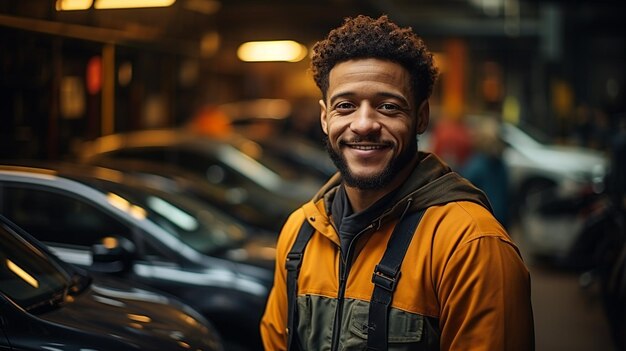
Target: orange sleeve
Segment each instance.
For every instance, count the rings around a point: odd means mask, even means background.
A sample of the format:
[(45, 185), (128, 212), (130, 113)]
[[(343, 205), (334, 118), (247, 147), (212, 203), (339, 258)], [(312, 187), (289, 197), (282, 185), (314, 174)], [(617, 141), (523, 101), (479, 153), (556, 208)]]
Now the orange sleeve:
[(274, 284), (270, 292), (263, 317), (260, 326), (261, 335), (265, 351), (286, 350), (287, 338), (286, 330), (287, 324), (287, 304), (286, 275), (285, 262), (288, 250), (290, 249), (301, 224), (305, 220), (301, 211), (297, 211), (288, 219), (279, 236), (277, 246), (274, 279)]
[(286, 343), (287, 337), (285, 331), (287, 323), (287, 302), (285, 282), (285, 272), (281, 269), (276, 269), (274, 280), (274, 285), (270, 293), (266, 306), (265, 312), (261, 321), (260, 327), (262, 340), (263, 340), (264, 350), (286, 350)]
[(448, 261), (441, 277), (438, 292), (441, 305), (440, 327), (441, 331), (441, 350), (504, 351), (521, 351), (534, 350), (534, 332), (529, 273), (514, 245), (500, 236), (481, 236), (460, 245)]

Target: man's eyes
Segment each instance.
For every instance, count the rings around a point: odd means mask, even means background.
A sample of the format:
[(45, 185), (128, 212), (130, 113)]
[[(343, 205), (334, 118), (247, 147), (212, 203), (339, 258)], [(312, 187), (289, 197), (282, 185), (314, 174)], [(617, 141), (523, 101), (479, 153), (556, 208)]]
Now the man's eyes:
[[(391, 103), (381, 103), (377, 108), (377, 109), (387, 111), (395, 111), (400, 109), (398, 105)], [(356, 107), (353, 103), (347, 102), (340, 102), (334, 107), (338, 110), (351, 110), (356, 108)]]
[(384, 103), (379, 106), (379, 109), (389, 111), (394, 111), (399, 109), (400, 108), (396, 105), (391, 103)]
[(336, 105), (336, 109), (339, 110), (344, 110), (353, 109), (355, 108), (354, 104), (347, 102), (341, 102)]

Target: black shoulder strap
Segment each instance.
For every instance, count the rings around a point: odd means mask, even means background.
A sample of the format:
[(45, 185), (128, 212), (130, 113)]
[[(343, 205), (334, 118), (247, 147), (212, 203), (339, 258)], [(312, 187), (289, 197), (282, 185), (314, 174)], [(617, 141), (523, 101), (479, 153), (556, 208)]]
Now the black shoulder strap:
[(295, 241), (290, 251), (287, 256), (285, 266), (287, 270), (287, 294), (288, 310), (287, 333), (288, 336), (287, 349), (292, 351), (300, 349), (294, 336), (296, 333), (297, 310), (296, 306), (297, 290), (297, 282), (302, 260), (304, 250), (307, 244), (315, 230), (306, 219), (299, 231)]
[(367, 350), (373, 350), (384, 351), (388, 349), (387, 345), (388, 335), (388, 317), (389, 309), (396, 286), (400, 276), (400, 267), (412, 238), (419, 223), (426, 209), (419, 210), (421, 211), (411, 213), (404, 217), (396, 226), (388, 242), (387, 247), (382, 259), (376, 267), (371, 281), (375, 284), (370, 302), (369, 311)]

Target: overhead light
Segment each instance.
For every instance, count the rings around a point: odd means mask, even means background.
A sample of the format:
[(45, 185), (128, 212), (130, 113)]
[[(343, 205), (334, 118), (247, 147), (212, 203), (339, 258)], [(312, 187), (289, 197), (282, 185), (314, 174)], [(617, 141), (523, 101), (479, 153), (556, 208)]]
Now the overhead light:
[(93, 0), (57, 0), (55, 4), (55, 9), (58, 11), (84, 10), (88, 9), (92, 6)]
[(93, 0), (56, 0), (55, 7), (57, 11), (86, 10), (94, 6), (95, 9), (112, 9), (135, 8), (164, 7), (168, 7), (175, 3), (176, 0), (95, 0), (95, 5)]
[(298, 62), (307, 56), (307, 48), (303, 45), (295, 41), (289, 40), (283, 40), (281, 41), (261, 41), (247, 42), (241, 45), (237, 51), (238, 58), (243, 61), (250, 62), (273, 61)]
[(176, 0), (95, 0), (94, 8), (99, 9), (110, 9), (133, 8), (163, 7), (168, 7), (175, 3)]

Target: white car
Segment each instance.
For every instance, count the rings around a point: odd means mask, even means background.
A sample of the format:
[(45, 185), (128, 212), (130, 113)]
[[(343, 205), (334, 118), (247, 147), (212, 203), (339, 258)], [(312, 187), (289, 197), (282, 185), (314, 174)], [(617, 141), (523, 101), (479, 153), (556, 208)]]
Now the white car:
[[(506, 144), (503, 157), (509, 169), (511, 192), (524, 250), (533, 257), (547, 259), (552, 263), (572, 265), (571, 254), (573, 247), (592, 211), (589, 207), (591, 203), (587, 199), (603, 190), (603, 183), (607, 170), (609, 161), (607, 155), (597, 150), (573, 146), (558, 145), (542, 142), (536, 137), (537, 133), (530, 129), (503, 122), (501, 129), (501, 139)], [(584, 262), (586, 258), (580, 258), (579, 262)]]
[(501, 139), (506, 145), (503, 156), (510, 170), (510, 178), (511, 190), (521, 200), (525, 200), (533, 193), (550, 188), (557, 191), (555, 195), (568, 196), (573, 195), (580, 191), (586, 191), (588, 187), (592, 187), (594, 191), (600, 191), (608, 164), (608, 159), (604, 153), (591, 149), (573, 146), (566, 146), (544, 143), (537, 139), (530, 128), (525, 128), (508, 123), (503, 123), (501, 127)]

